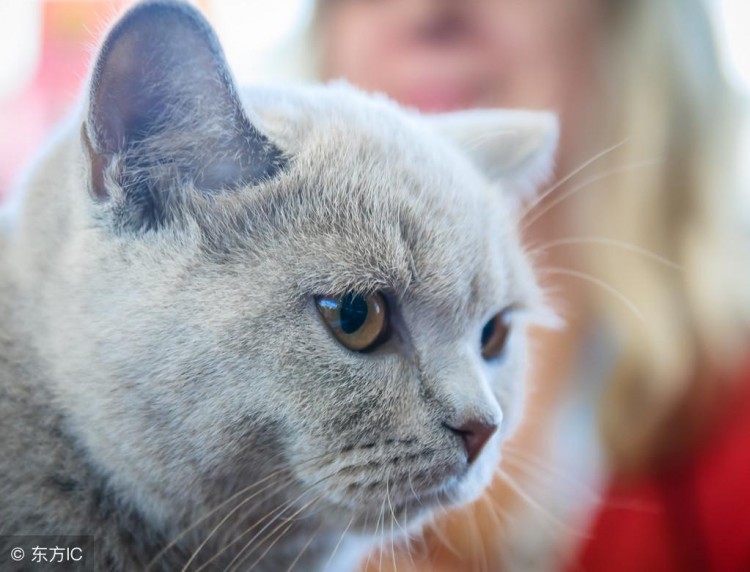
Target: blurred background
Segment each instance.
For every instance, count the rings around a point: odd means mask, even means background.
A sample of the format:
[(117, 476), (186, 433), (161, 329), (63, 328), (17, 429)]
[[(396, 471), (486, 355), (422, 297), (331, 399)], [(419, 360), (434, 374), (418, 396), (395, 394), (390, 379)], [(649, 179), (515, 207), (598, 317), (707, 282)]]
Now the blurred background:
[[(235, 75), (241, 83), (313, 81), (341, 78), (429, 113), (479, 106), (551, 108), (561, 116), (562, 138), (554, 179), (524, 211), (520, 227), (544, 285), (568, 327), (562, 332), (533, 331), (527, 421), (504, 450), (504, 461), (489, 492), (475, 505), (439, 518), (415, 543), (364, 563), (367, 570), (750, 570), (750, 165), (750, 1), (741, 0), (202, 0), (196, 1), (216, 27)], [(56, 125), (77, 102), (99, 39), (130, 0), (28, 0), (0, 2), (0, 198)]]
[[(113, 18), (134, 0), (24, 0), (0, 2), (0, 133), (5, 134), (0, 141), (0, 194), (4, 192), (20, 169), (78, 97), (97, 43)], [(196, 2), (208, 15), (218, 31), (230, 63), (240, 82), (308, 80), (309, 70), (302, 69), (299, 61), (291, 61), (285, 56), (296, 57), (301, 49), (298, 43), (309, 25), (313, 10), (313, 0), (275, 0), (269, 3), (258, 0), (200, 0)], [(750, 98), (750, 4), (744, 0), (707, 0), (717, 32), (723, 67), (730, 81)]]

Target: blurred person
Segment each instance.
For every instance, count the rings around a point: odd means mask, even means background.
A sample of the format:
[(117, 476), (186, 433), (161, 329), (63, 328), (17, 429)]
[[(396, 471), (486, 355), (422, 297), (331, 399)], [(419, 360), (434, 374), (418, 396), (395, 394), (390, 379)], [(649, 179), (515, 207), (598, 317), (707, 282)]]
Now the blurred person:
[(320, 0), (315, 6), (308, 47), (312, 75), (322, 80), (341, 78), (429, 113), (472, 107), (515, 107), (556, 110), (561, 120), (562, 144), (552, 185), (523, 209), (521, 224), (528, 246), (537, 254), (538, 270), (568, 326), (561, 332), (535, 331), (527, 422), (504, 452), (504, 464), (490, 493), (469, 510), (451, 513), (397, 559), (381, 558), (376, 567), (391, 564), (401, 570), (528, 569), (644, 570), (750, 569), (750, 459), (750, 426), (742, 420), (750, 406), (747, 247), (735, 168), (739, 102), (722, 77), (706, 7), (698, 0), (532, 0), (517, 2), (498, 0)]

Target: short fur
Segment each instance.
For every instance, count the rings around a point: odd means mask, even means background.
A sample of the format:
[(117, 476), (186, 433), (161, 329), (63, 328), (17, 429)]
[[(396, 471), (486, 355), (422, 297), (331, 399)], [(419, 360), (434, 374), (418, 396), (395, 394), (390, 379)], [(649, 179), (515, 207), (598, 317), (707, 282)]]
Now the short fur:
[[(243, 559), (246, 567), (261, 556), (258, 570), (285, 570), (304, 548), (299, 570), (323, 567), (346, 528), (337, 566), (351, 569), (346, 546), (366, 547), (383, 536), (416, 529), (438, 507), (476, 499), (490, 479), (499, 456), (499, 443), (519, 421), (525, 358), (522, 310), (540, 309), (541, 296), (519, 242), (507, 189), (523, 186), (548, 168), (556, 135), (554, 119), (540, 113), (485, 111), (483, 126), (465, 111), (466, 129), (456, 138), (462, 114), (456, 113), (445, 136), (442, 122), (403, 110), (384, 98), (367, 96), (346, 85), (235, 90), (212, 31), (197, 12), (179, 3), (149, 2), (130, 11), (104, 44), (83, 109), (37, 162), (24, 185), (21, 211), (0, 238), (0, 534), (95, 535), (98, 570), (180, 570), (194, 554), (193, 569), (210, 560), (217, 570)], [(138, 71), (107, 57), (135, 30), (145, 52), (170, 54), (170, 41), (185, 33), (226, 79), (190, 89), (215, 90), (200, 104), (190, 92), (165, 96), (155, 87), (140, 114), (159, 108), (159, 121), (137, 116), (138, 138), (129, 139), (127, 118), (115, 129), (111, 124), (122, 108), (101, 110)], [(383, 291), (394, 315), (391, 341), (369, 355), (349, 351), (335, 341), (316, 311), (314, 295)], [(480, 355), (480, 333), (491, 316), (510, 305), (519, 309), (504, 357), (487, 363)], [(469, 464), (460, 438), (451, 430), (470, 418), (501, 425), (477, 460)], [(173, 92), (200, 81), (183, 46), (184, 63), (156, 70)], [(478, 165), (493, 155), (487, 148), (508, 149), (510, 165), (486, 179), (472, 161), (472, 147), (483, 150)], [(158, 22), (158, 43), (149, 33), (149, 23)]]

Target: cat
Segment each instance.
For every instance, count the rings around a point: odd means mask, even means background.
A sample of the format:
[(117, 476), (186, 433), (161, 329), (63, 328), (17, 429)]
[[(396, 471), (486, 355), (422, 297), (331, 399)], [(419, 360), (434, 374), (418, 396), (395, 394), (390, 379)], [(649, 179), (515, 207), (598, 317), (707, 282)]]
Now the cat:
[(557, 138), (557, 119), (545, 112), (474, 109), (427, 117), (339, 82), (324, 86), (236, 87), (212, 27), (194, 7), (176, 1), (149, 1), (131, 7), (111, 29), (98, 54), (80, 106), (32, 168), (5, 213), (0, 242), (0, 556), (3, 570), (30, 564), (7, 560), (20, 535), (44, 535), (61, 543), (72, 534), (93, 539), (85, 561), (99, 570), (297, 569), (354, 569), (358, 558), (379, 543), (399, 541), (420, 528), (440, 508), (475, 500), (494, 475), (500, 444), (517, 424), (522, 408), (526, 325), (545, 316), (545, 300), (517, 231), (517, 203), (551, 171)]

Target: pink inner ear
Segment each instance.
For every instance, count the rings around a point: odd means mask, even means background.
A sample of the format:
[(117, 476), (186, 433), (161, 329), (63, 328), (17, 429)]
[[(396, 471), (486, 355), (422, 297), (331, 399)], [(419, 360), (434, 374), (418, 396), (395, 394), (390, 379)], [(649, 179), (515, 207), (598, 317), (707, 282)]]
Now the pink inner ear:
[(108, 35), (100, 51), (93, 73), (85, 132), (82, 137), (84, 149), (88, 155), (91, 174), (91, 193), (98, 199), (106, 198), (105, 173), (112, 159), (118, 159), (118, 176), (129, 181), (128, 189), (149, 186), (140, 190), (143, 199), (159, 200), (159, 178), (200, 191), (211, 192), (251, 185), (273, 176), (284, 163), (282, 153), (253, 127), (245, 114), (216, 35), (201, 14), (187, 3), (150, 2), (137, 5), (124, 15)]
[(104, 200), (109, 197), (104, 180), (104, 175), (109, 162), (106, 156), (97, 152), (92, 146), (85, 122), (81, 125), (81, 139), (85, 154), (88, 160), (90, 181), (89, 179), (89, 191), (94, 199), (100, 200)]

